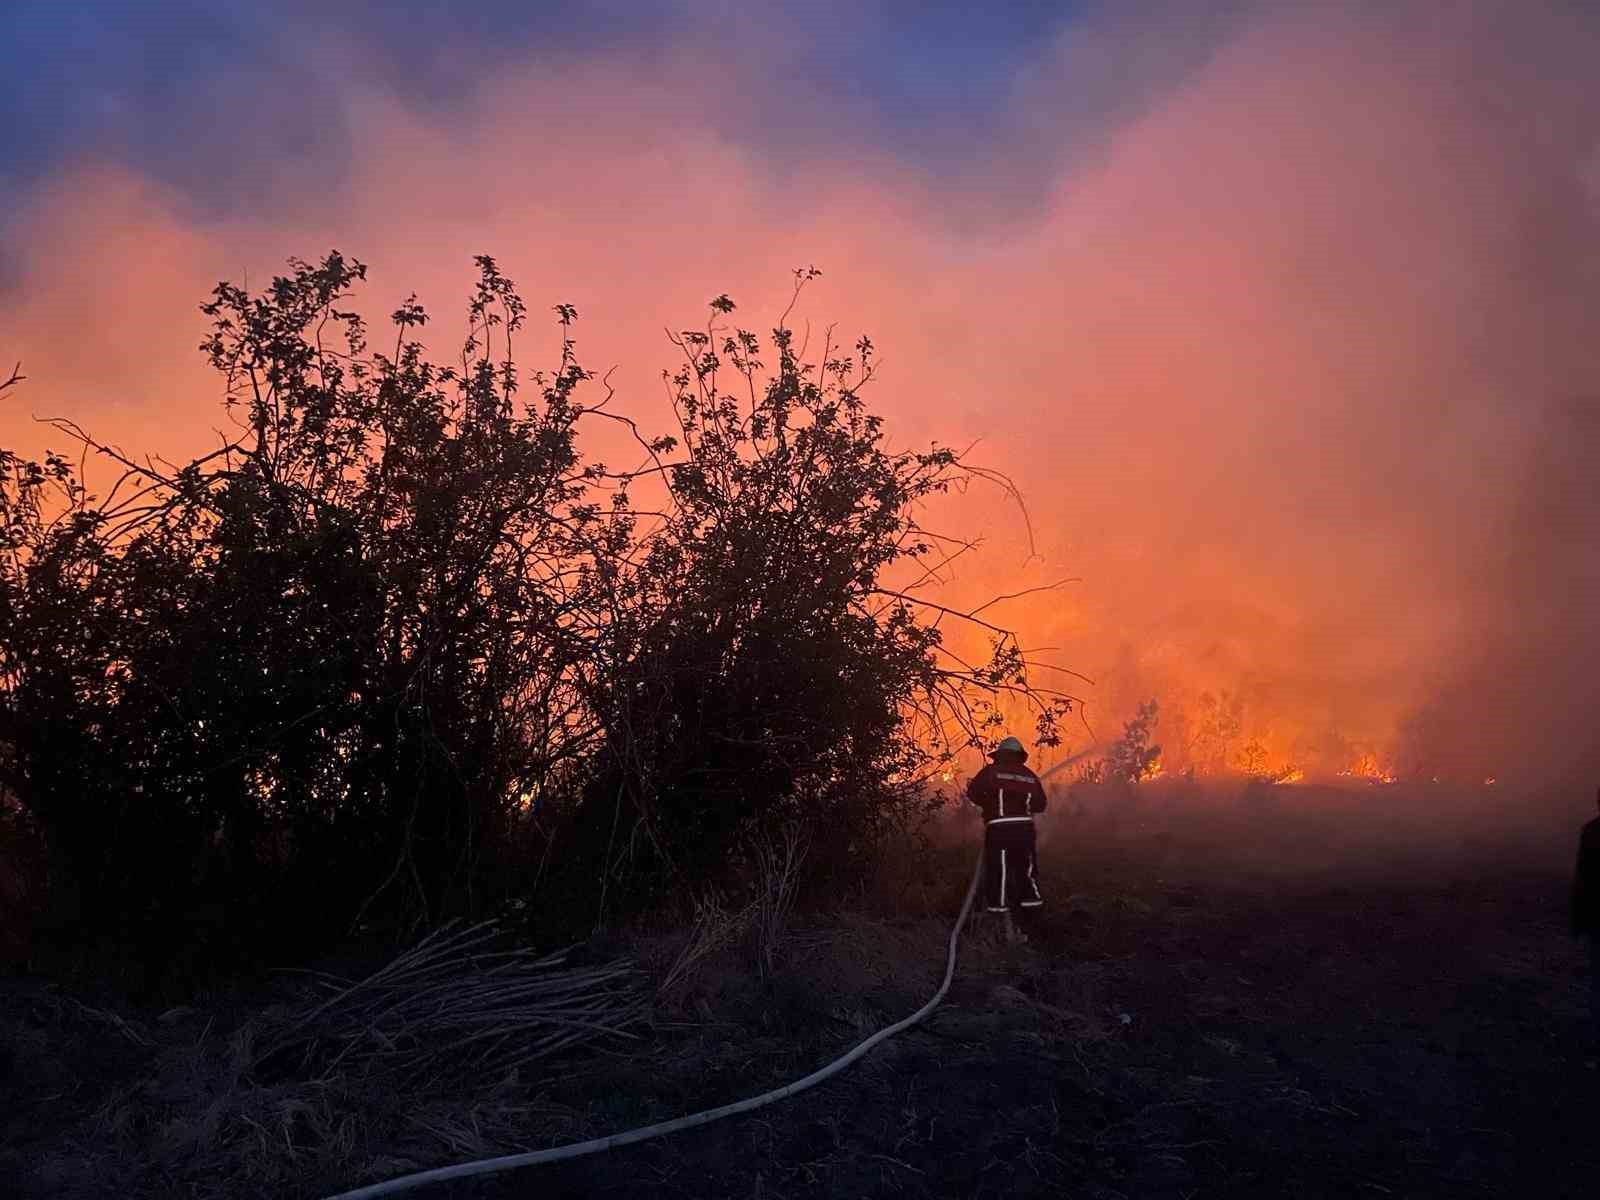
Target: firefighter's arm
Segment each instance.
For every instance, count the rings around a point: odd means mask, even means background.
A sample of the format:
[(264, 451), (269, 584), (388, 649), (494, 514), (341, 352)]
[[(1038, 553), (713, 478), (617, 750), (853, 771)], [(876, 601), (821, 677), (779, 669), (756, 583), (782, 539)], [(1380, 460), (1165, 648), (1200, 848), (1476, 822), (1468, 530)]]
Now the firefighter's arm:
[(1033, 813), (1044, 813), (1048, 806), (1048, 796), (1042, 782), (1035, 777), (1034, 783), (1035, 791), (1033, 803)]

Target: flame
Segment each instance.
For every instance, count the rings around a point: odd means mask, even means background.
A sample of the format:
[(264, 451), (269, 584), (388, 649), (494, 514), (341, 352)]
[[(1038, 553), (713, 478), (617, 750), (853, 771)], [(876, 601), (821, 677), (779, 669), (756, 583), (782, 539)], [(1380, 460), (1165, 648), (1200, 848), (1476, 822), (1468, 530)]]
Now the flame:
[(1397, 776), (1388, 768), (1381, 766), (1375, 754), (1367, 752), (1360, 755), (1354, 763), (1336, 773), (1340, 777), (1361, 779), (1371, 784), (1393, 784), (1397, 782)]
[(1274, 785), (1287, 785), (1305, 780), (1305, 772), (1297, 767), (1292, 767), (1273, 780)]
[(1165, 775), (1166, 771), (1161, 758), (1157, 757), (1150, 765), (1140, 777), (1140, 781), (1145, 781), (1157, 779)]

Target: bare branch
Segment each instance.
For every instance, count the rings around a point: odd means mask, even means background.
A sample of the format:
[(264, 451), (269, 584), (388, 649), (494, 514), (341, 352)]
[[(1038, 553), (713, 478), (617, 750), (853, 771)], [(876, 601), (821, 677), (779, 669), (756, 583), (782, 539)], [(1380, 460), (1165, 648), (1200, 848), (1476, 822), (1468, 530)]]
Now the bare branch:
[(1071, 577), (1049, 584), (1032, 587), (1015, 592), (1004, 594), (994, 598), (970, 612), (969, 616), (974, 615), (1002, 602), (1042, 592), (1055, 590), (1070, 584), (1083, 582), (1081, 577)]

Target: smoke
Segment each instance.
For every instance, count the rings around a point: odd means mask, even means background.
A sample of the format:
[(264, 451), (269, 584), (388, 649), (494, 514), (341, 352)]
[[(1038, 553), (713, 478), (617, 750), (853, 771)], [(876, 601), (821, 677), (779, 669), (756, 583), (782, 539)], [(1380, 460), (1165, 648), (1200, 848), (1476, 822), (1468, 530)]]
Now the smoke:
[(466, 287), (472, 253), (493, 252), (536, 305), (576, 304), (581, 352), (645, 419), (660, 411), (657, 371), (671, 360), (661, 331), (699, 321), (706, 299), (726, 289), (754, 328), (771, 326), (796, 265), (825, 269), (799, 314), (872, 336), (886, 358), (876, 396), (900, 441), (946, 440), (1013, 476), (1026, 498), (1032, 533), (1000, 494), (953, 496), (931, 519), (986, 541), (947, 585), (958, 604), (1077, 575), (1084, 582), (992, 609), (1052, 658), (1097, 678), (1088, 715), (1104, 737), (1149, 696), (1163, 702), (1162, 741), (1191, 740), (1206, 696), (1242, 706), (1242, 729), (1274, 762), (1329, 766), (1365, 750), (1422, 771), (1548, 778), (1600, 767), (1586, 723), (1598, 707), (1600, 511), (1589, 465), (1599, 437), (1600, 340), (1593, 337), (1600, 279), (1600, 20), (1575, 4), (1117, 5), (1087, 12), (1026, 55), (991, 112), (951, 123), (949, 153), (907, 153), (893, 126), (845, 128), (853, 109), (794, 67), (800, 50), (865, 35), (853, 8), (828, 9), (828, 37), (769, 19), (636, 47), (498, 66), (446, 109), (415, 102), (375, 76), (340, 75), (334, 137), (305, 136), (303, 155), (254, 171), (268, 200), (224, 218), (126, 167), (78, 161), (33, 189), (6, 225), (0, 351), (25, 360), (30, 386), (0, 417), (4, 442), (35, 453), (48, 440), (27, 413), (65, 413), (124, 446), (188, 454), (215, 438), (217, 386), (200, 363), (198, 303), (221, 276), (262, 283), (286, 256), (337, 247), (373, 264), (371, 311), (386, 313), (413, 289), (443, 317)]

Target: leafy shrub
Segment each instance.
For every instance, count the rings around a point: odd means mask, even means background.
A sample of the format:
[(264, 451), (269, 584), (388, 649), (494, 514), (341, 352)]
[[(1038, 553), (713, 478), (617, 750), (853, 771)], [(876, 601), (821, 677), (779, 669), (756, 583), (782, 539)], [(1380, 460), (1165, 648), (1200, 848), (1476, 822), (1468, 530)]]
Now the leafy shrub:
[[(213, 327), (202, 348), (225, 382), (230, 435), (218, 449), (178, 468), (102, 445), (69, 421), (57, 427), (120, 473), (103, 496), (92, 494), (66, 458), (0, 456), (0, 737), (8, 785), (81, 895), (84, 926), (131, 940), (158, 966), (210, 928), (217, 953), (307, 946), (364, 922), (402, 931), (491, 910), (537, 883), (533, 919), (570, 927), (737, 866), (753, 835), (799, 821), (816, 834), (806, 863), (823, 875), (851, 862), (926, 803), (925, 780), (964, 746), (981, 741), (1006, 697), (1031, 704), (1046, 745), (1071, 698), (1031, 688), (1016, 637), (973, 614), (949, 614), (917, 591), (937, 574), (937, 538), (918, 521), (924, 501), (985, 474), (948, 449), (894, 450), (861, 395), (876, 362), (866, 337), (848, 354), (826, 341), (815, 363), (781, 321), (769, 340), (721, 325), (734, 303), (719, 296), (706, 329), (674, 336), (683, 365), (666, 375), (678, 432), (648, 438), (576, 360), (571, 306), (556, 306), (560, 348), (551, 369), (522, 374), (512, 353), (527, 310), (492, 258), (481, 256), (459, 366), (433, 364), (418, 339), (428, 314), (412, 299), (392, 314), (393, 353), (374, 350), (350, 298), (367, 268), (334, 252), (316, 265), (296, 261), (259, 296), (224, 282), (203, 307)], [(580, 428), (620, 420), (637, 435), (648, 466), (619, 474), (581, 455)], [(944, 651), (940, 618), (973, 619), (993, 636), (990, 659), (970, 666)]]

